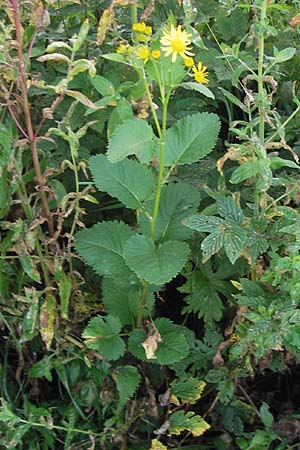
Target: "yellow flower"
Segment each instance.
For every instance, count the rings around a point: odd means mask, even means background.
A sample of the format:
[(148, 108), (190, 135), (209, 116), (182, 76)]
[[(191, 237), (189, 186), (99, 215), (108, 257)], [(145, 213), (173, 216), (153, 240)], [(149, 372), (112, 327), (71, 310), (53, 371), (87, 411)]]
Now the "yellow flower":
[(123, 55), (128, 54), (132, 51), (132, 47), (128, 44), (121, 44), (117, 47), (116, 52), (119, 54)]
[(185, 66), (189, 68), (193, 66), (194, 64), (194, 59), (191, 57), (186, 57), (185, 59), (184, 57), (184, 62)]
[(192, 69), (194, 73), (194, 75), (196, 82), (201, 83), (199, 84), (208, 83), (208, 81), (209, 81), (207, 77), (208, 76), (207, 67), (205, 66), (203, 66), (202, 62), (200, 62), (198, 63), (198, 67), (197, 69), (194, 65)]
[(150, 51), (149, 51), (148, 47), (144, 46), (141, 46), (137, 49), (136, 54), (138, 58), (143, 60), (145, 64), (148, 60), (150, 55)]
[(179, 54), (183, 59), (187, 57), (194, 56), (194, 54), (190, 52), (191, 48), (190, 46), (191, 42), (190, 37), (192, 36), (185, 31), (182, 31), (181, 26), (182, 25), (178, 25), (176, 29), (172, 24), (171, 27), (172, 28), (163, 30), (163, 36), (160, 41), (162, 45), (162, 49), (166, 56), (172, 55), (172, 63), (175, 63), (176, 59)]
[(160, 52), (159, 50), (153, 50), (151, 53), (152, 58), (156, 59), (160, 58), (161, 53)]
[(145, 22), (137, 22), (139, 23), (134, 23), (132, 26), (132, 30), (134, 31), (148, 35), (152, 34), (152, 27), (145, 24)]

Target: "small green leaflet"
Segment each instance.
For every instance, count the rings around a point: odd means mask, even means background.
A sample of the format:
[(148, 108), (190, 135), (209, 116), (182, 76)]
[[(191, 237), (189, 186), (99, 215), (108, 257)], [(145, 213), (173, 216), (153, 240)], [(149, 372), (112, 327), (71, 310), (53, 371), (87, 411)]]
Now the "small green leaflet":
[(144, 165), (135, 160), (124, 159), (124, 160), (114, 164), (109, 161), (106, 156), (102, 155), (91, 156), (89, 163), (89, 167), (93, 177), (96, 186), (100, 191), (109, 193), (113, 197), (118, 198), (127, 208), (138, 209), (142, 207), (142, 202), (148, 199), (154, 191), (156, 182), (154, 173)]
[(234, 264), (241, 254), (243, 249), (247, 243), (247, 231), (241, 225), (243, 221), (243, 211), (237, 206), (235, 202), (230, 196), (219, 201), (219, 213), (224, 216), (224, 220), (218, 217), (210, 217), (197, 214), (183, 221), (184, 225), (201, 232), (207, 232), (211, 233), (201, 242), (201, 248), (203, 251), (203, 262), (206, 262), (211, 256), (215, 254), (223, 247), (231, 263)]
[(203, 158), (211, 152), (214, 148), (220, 127), (220, 122), (216, 114), (206, 113), (198, 113), (184, 118), (178, 121), (177, 123), (167, 130), (165, 142), (165, 156), (164, 165), (169, 166), (174, 166), (182, 164), (189, 164), (197, 161)]
[(113, 373), (113, 377), (116, 383), (119, 394), (119, 402), (118, 407), (121, 408), (125, 405), (129, 398), (133, 396), (139, 385), (141, 378), (137, 368), (133, 366), (127, 365), (129, 366), (124, 366), (119, 368)]
[(196, 378), (190, 377), (186, 377), (188, 378), (183, 378), (175, 380), (171, 383), (170, 392), (172, 397), (179, 399), (183, 403), (188, 403), (192, 404), (196, 403), (196, 401), (200, 399), (201, 395), (206, 384), (205, 382)]
[(191, 432), (194, 437), (200, 436), (206, 431), (210, 428), (210, 425), (200, 416), (191, 411), (186, 413), (183, 411), (177, 411), (170, 415), (169, 422), (169, 433), (172, 435), (180, 435), (183, 431), (187, 431)]
[[(178, 362), (187, 356), (189, 351), (188, 344), (181, 326), (173, 324), (169, 319), (163, 318), (155, 319), (154, 323), (161, 337), (161, 341), (158, 343), (158, 347), (155, 353), (156, 359), (151, 359), (151, 363), (165, 365), (169, 365)], [(146, 358), (146, 354), (142, 344), (147, 338), (146, 332), (141, 329), (135, 329), (130, 334), (128, 344), (129, 351), (136, 357), (144, 361), (150, 361)]]
[(139, 158), (141, 162), (149, 162), (154, 151), (154, 136), (152, 128), (145, 120), (135, 118), (127, 120), (116, 129), (109, 142), (107, 155), (108, 159), (112, 164), (120, 161), (131, 155), (135, 155)]
[(119, 336), (121, 329), (121, 324), (118, 318), (110, 315), (103, 317), (99, 315), (91, 319), (89, 323), (82, 333), (82, 337), (84, 338), (86, 346), (99, 352), (102, 356), (108, 360), (116, 360), (124, 354), (125, 350), (125, 343)]
[(123, 250), (125, 244), (134, 233), (129, 226), (122, 222), (109, 221), (105, 222), (99, 223), (90, 228), (78, 232), (75, 237), (75, 248), (79, 255), (100, 275), (118, 277), (123, 276), (125, 277), (130, 275), (130, 272), (123, 258)]
[(124, 258), (130, 269), (134, 271), (138, 277), (147, 281), (152, 284), (159, 286), (168, 282), (178, 274), (186, 262), (190, 251), (189, 247), (186, 243), (174, 241), (168, 241), (156, 246), (151, 239), (143, 235), (133, 235), (127, 242), (124, 248)]

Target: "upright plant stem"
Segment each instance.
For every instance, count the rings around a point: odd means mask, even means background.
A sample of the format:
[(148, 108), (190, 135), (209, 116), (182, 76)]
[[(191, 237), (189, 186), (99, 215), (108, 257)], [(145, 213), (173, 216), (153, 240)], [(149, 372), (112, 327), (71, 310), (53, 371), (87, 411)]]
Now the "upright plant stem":
[(264, 97), (263, 74), (264, 50), (265, 35), (263, 29), (266, 18), (267, 8), (267, 0), (263, 0), (261, 7), (260, 22), (262, 29), (259, 38), (259, 49), (258, 72), (258, 85), (259, 107), (259, 138), (262, 145), (264, 144), (265, 127), (264, 114)]
[(17, 0), (11, 0), (11, 3), (15, 28), (17, 47), (19, 75), (19, 81), (24, 114), (27, 131), (28, 139), (31, 151), (36, 181), (37, 185), (41, 188), (39, 192), (47, 222), (50, 236), (53, 236), (54, 232), (53, 224), (51, 215), (46, 194), (43, 188), (45, 184), (45, 181), (41, 171), (36, 143), (36, 137), (34, 133), (32, 123), (30, 111), (30, 107), (27, 94), (25, 65), (23, 61), (21, 26), (19, 14), (19, 6)]

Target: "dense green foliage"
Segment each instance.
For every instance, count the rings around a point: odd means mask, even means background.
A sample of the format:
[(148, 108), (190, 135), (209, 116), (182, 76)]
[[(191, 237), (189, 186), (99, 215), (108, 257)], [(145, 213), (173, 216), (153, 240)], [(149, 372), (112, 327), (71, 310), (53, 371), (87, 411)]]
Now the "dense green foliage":
[(300, 345), (300, 256), (299, 143), (300, 13), (298, 2), (263, 0), (117, 0), (100, 2), (80, 0), (0, 0), (0, 359), (0, 445), (2, 449), (33, 450), (119, 449), (124, 450), (210, 449), (219, 450), (289, 450), (300, 446), (300, 409), (293, 397), (299, 390), (297, 377)]

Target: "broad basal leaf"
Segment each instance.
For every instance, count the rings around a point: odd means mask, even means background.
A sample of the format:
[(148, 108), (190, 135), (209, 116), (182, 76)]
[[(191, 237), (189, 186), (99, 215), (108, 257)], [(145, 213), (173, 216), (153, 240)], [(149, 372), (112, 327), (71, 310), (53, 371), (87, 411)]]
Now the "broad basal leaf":
[(191, 411), (187, 413), (183, 411), (177, 411), (170, 415), (169, 422), (170, 422), (169, 427), (169, 433), (175, 435), (180, 435), (183, 431), (187, 431), (191, 432), (194, 437), (200, 436), (206, 431), (210, 428), (210, 425), (200, 416)]
[[(156, 364), (167, 365), (178, 362), (188, 355), (189, 348), (182, 328), (178, 325), (173, 324), (170, 320), (163, 318), (154, 320), (154, 324), (158, 331), (161, 339), (158, 344), (155, 354), (156, 359), (151, 359), (151, 362)], [(129, 351), (138, 358), (144, 361), (148, 361), (145, 351), (142, 345), (147, 338), (146, 332), (141, 329), (135, 329), (130, 334), (128, 345)]]
[(166, 132), (165, 149), (165, 157), (164, 164), (167, 166), (173, 166), (180, 164), (188, 164), (195, 162), (209, 154), (212, 150), (216, 142), (220, 127), (220, 123), (218, 118), (215, 114), (207, 113), (198, 113), (187, 117), (180, 120)]
[(125, 405), (129, 398), (133, 396), (139, 385), (141, 378), (137, 368), (133, 366), (127, 365), (129, 366), (124, 366), (118, 369), (113, 373), (113, 377), (116, 383), (119, 394), (119, 408), (121, 408)]
[(120, 162), (112, 164), (105, 155), (97, 155), (91, 157), (89, 161), (89, 165), (96, 187), (101, 191), (109, 193), (113, 197), (118, 198), (127, 208), (137, 209), (141, 208), (142, 202), (150, 197), (155, 188), (155, 177), (152, 171), (145, 166), (140, 164), (138, 161), (126, 159)]
[[(130, 279), (117, 279), (104, 277), (102, 283), (102, 294), (106, 312), (116, 317), (121, 321), (122, 325), (133, 324), (136, 318), (138, 313), (142, 287), (139, 284), (138, 280)], [(149, 290), (146, 301), (145, 316), (152, 312), (154, 302), (154, 294)], [(135, 278), (135, 276), (131, 278)]]
[(124, 248), (124, 258), (130, 269), (134, 271), (138, 277), (158, 286), (166, 283), (176, 276), (180, 271), (186, 262), (190, 251), (188, 245), (185, 243), (173, 241), (168, 241), (156, 246), (151, 239), (143, 235), (133, 235), (127, 242)]
[(75, 248), (79, 255), (100, 275), (112, 276), (116, 277), (121, 276), (125, 277), (131, 274), (123, 258), (123, 249), (125, 244), (133, 234), (132, 230), (129, 226), (121, 222), (109, 221), (105, 222), (99, 223), (88, 229), (83, 230), (77, 233), (75, 237)]
[(111, 163), (115, 163), (121, 161), (130, 155), (135, 155), (143, 162), (148, 162), (151, 158), (154, 148), (154, 141), (153, 143), (154, 136), (152, 128), (145, 120), (134, 118), (126, 121), (118, 127), (111, 138), (109, 143), (107, 157)]
[(109, 315), (104, 318), (99, 315), (91, 319), (89, 323), (83, 332), (82, 336), (85, 340), (86, 346), (95, 350), (101, 354), (105, 358), (109, 360), (115, 360), (122, 356), (125, 350), (125, 343), (119, 336), (121, 329), (121, 324), (118, 318)]
[(193, 90), (198, 92), (209, 98), (214, 99), (215, 99), (215, 97), (211, 90), (209, 89), (204, 85), (196, 82), (184, 82), (186, 83), (181, 83), (181, 87), (182, 87), (188, 90)]
[[(155, 227), (155, 240), (186, 240), (191, 236), (192, 232), (182, 224), (182, 220), (188, 216), (196, 212), (200, 199), (199, 189), (185, 183), (178, 183), (176, 184), (170, 184), (162, 188), (158, 215)], [(139, 218), (139, 223), (143, 234), (150, 236), (150, 221), (146, 215), (141, 211)], [(146, 203), (145, 209), (151, 217), (152, 214), (154, 201), (152, 200)]]

